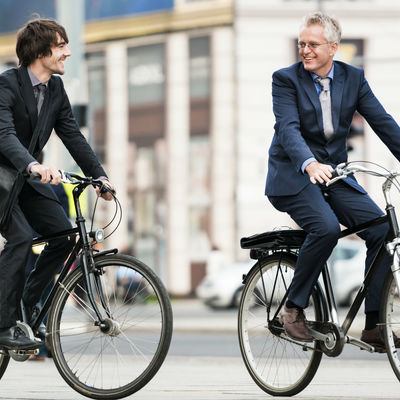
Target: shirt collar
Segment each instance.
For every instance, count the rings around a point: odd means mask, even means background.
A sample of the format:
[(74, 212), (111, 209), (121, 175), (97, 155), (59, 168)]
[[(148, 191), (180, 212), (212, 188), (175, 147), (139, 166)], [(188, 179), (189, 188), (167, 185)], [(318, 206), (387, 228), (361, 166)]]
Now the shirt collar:
[(314, 82), (318, 78), (330, 78), (332, 82), (333, 81), (334, 73), (334, 63), (332, 63), (332, 65), (331, 69), (328, 74), (324, 77), (321, 77), (311, 72), (311, 75)]
[[(28, 65), (27, 69), (29, 77), (30, 77), (31, 83), (33, 87), (43, 83), (36, 77), (36, 76), (32, 71)], [(47, 82), (43, 84), (47, 86), (48, 84), (48, 82)]]

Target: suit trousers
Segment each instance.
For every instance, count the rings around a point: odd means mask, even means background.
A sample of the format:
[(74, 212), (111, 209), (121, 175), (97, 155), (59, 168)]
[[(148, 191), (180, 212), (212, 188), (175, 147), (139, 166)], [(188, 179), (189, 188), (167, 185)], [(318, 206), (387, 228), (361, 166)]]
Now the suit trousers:
[(48, 235), (71, 228), (71, 224), (60, 203), (54, 199), (49, 198), (34, 190), (29, 184), (25, 183), (18, 198), (18, 202), (13, 208), (9, 225), (1, 231), (2, 236), (6, 239), (6, 243), (0, 255), (0, 329), (15, 325), (18, 315), (18, 306), (22, 296), (26, 305), (33, 306), (40, 300), (41, 294), (63, 263), (74, 246), (75, 237), (57, 239), (46, 244), (25, 284), (25, 268), (31, 248), (32, 236), (32, 229), (40, 235)]
[[(319, 185), (309, 184), (298, 194), (291, 196), (270, 196), (269, 199), (273, 206), (283, 212), (287, 212), (296, 223), (308, 233), (300, 250), (292, 283), (288, 298), (299, 307), (303, 308), (307, 307), (312, 289), (316, 283), (324, 265), (329, 257), (339, 238), (340, 232), (340, 224), (350, 227), (369, 221), (385, 214), (368, 195), (360, 192), (344, 182), (340, 181), (327, 188)], [(383, 282), (391, 263), (391, 257), (387, 253), (380, 268), (374, 278), (368, 291), (365, 301), (365, 312), (378, 311)], [(368, 269), (389, 229), (389, 225), (385, 223), (371, 228), (358, 234), (365, 241), (367, 248), (365, 271)]]

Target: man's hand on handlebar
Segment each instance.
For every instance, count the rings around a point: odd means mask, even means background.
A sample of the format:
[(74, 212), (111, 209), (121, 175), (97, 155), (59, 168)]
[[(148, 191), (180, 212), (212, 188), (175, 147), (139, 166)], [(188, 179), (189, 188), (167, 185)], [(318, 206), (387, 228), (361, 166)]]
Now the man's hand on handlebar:
[[(113, 198), (112, 194), (108, 191), (103, 191), (102, 192), (101, 187), (96, 187), (96, 190), (97, 196), (101, 197), (106, 200), (110, 202)], [(101, 180), (102, 184), (111, 190), (115, 195), (116, 191), (114, 187), (108, 180), (104, 179)]]
[(312, 161), (311, 163), (306, 166), (305, 170), (309, 176), (310, 177), (310, 181), (314, 184), (318, 184), (318, 183), (322, 184), (325, 182), (329, 182), (332, 176), (333, 168), (329, 165), (320, 163), (317, 161)]
[(29, 172), (32, 174), (36, 173), (36, 174), (40, 175), (41, 179), (39, 180), (43, 183), (49, 183), (53, 185), (58, 185), (61, 181), (61, 175), (58, 169), (57, 169), (37, 163), (37, 164), (32, 165)]

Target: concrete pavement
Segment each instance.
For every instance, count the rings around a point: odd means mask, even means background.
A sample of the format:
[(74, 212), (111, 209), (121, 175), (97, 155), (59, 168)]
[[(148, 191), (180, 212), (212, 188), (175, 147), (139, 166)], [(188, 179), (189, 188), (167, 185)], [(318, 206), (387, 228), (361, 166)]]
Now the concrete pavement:
[[(149, 384), (129, 398), (140, 400), (154, 399), (201, 400), (259, 400), (269, 398), (251, 379), (240, 357), (205, 357), (191, 355), (187, 357), (175, 356), (168, 356), (160, 370)], [(393, 373), (385, 355), (373, 354), (362, 360), (331, 359), (324, 356), (318, 371), (310, 385), (295, 398), (305, 400), (329, 400), (400, 399), (400, 384)], [(66, 384), (58, 373), (51, 359), (41, 362), (28, 362), (18, 363), (12, 360), (0, 383), (0, 400), (25, 400), (29, 399), (42, 400), (70, 400), (85, 399)], [(210, 313), (199, 301), (173, 301), (175, 331), (189, 336), (194, 332), (236, 332), (236, 324), (237, 314), (235, 310)], [(362, 328), (362, 318), (357, 318), (354, 337), (360, 333), (356, 331)]]
[[(158, 373), (148, 385), (128, 398), (139, 400), (217, 400), (221, 399), (232, 400), (252, 400), (265, 399), (269, 397), (250, 379), (241, 358), (179, 357), (168, 357)], [(303, 400), (332, 400), (399, 399), (400, 384), (395, 377), (388, 362), (383, 356), (381, 361), (370, 362), (334, 359), (324, 358), (318, 371), (310, 385), (301, 393), (294, 398)], [(76, 400), (85, 398), (72, 390), (61, 378), (51, 359), (44, 362), (27, 362), (21, 363), (11, 362), (8, 369), (0, 382), (0, 400), (24, 400), (28, 399), (53, 400)]]

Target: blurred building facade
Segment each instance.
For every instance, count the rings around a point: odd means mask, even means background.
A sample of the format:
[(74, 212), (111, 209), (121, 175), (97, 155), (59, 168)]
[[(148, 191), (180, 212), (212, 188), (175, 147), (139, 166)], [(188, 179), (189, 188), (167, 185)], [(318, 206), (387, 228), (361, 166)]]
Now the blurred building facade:
[[(337, 58), (364, 67), (371, 86), (387, 110), (400, 122), (400, 100), (393, 88), (400, 87), (399, 67), (400, 3), (394, 0), (166, 0), (139, 2), (85, 0), (84, 68), (80, 87), (88, 104), (88, 137), (117, 187), (124, 209), (123, 224), (107, 245), (132, 249), (133, 254), (153, 267), (166, 283), (170, 292), (177, 295), (186, 295), (192, 292), (204, 274), (208, 255), (213, 246), (218, 247), (229, 262), (246, 257), (247, 253), (240, 250), (240, 237), (293, 223), (284, 215), (275, 212), (264, 195), (264, 185), (267, 166), (267, 151), (273, 135), (274, 118), (272, 112), (271, 75), (277, 69), (291, 64), (297, 60), (296, 40), (302, 16), (321, 7), (339, 18), (344, 32), (344, 40)], [(357, 116), (353, 125), (351, 158), (377, 161), (391, 168), (397, 168), (394, 159), (362, 119)], [(15, 29), (0, 22), (0, 60), (3, 68), (15, 62)], [(44, 16), (55, 17), (54, 1), (48, 0), (30, 4), (31, 9), (14, 22), (22, 26), (33, 10)], [(380, 182), (363, 181), (374, 198), (379, 198)], [(59, 161), (60, 144), (54, 139), (50, 144), (49, 157)], [(65, 78), (68, 79), (68, 63)]]

